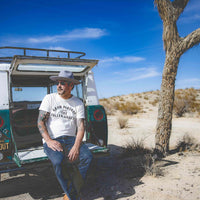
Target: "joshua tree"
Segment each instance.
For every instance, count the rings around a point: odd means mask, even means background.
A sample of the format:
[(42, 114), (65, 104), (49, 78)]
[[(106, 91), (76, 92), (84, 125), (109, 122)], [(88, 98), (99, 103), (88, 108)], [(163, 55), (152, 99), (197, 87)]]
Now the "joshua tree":
[(189, 49), (196, 45), (200, 43), (200, 28), (194, 31), (185, 37), (180, 37), (178, 32), (176, 23), (180, 15), (183, 11), (189, 1), (190, 0), (176, 0), (172, 1), (168, 0), (154, 0), (156, 5), (160, 16), (163, 22), (163, 35), (164, 47), (166, 56), (165, 61), (162, 78), (162, 82), (160, 92), (160, 97), (158, 113), (157, 122), (155, 141), (155, 148), (158, 153), (163, 156), (169, 151), (169, 141), (171, 133), (172, 117), (173, 106), (174, 100), (175, 80), (178, 66), (181, 55)]

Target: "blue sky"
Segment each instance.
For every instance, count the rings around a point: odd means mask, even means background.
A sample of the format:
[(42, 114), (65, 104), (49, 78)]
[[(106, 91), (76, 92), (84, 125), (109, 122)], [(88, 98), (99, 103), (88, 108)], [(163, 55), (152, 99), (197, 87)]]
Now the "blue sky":
[[(0, 46), (14, 46), (55, 49), (87, 52), (85, 58), (99, 60), (99, 64), (93, 71), (95, 76), (98, 93), (101, 98), (160, 89), (162, 74), (165, 58), (165, 53), (163, 49), (162, 34), (162, 22), (152, 0), (60, 0), (54, 1), (48, 0), (0, 0), (0, 25), (1, 29), (0, 34)], [(190, 88), (188, 87), (200, 88), (200, 45), (198, 45), (188, 51), (181, 57), (179, 65), (176, 83), (176, 88)], [(190, 0), (185, 10), (182, 14), (178, 21), (178, 29), (181, 37), (185, 36), (196, 29), (200, 27), (200, 0)]]

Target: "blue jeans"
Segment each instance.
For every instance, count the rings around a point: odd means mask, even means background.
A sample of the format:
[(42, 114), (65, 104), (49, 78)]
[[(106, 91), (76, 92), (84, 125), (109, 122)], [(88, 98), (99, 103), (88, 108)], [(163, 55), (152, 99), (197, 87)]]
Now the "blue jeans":
[[(64, 158), (64, 156), (63, 152), (55, 151), (48, 147), (46, 143), (44, 143), (44, 151), (47, 155), (48, 157), (51, 161), (53, 165), (55, 173), (60, 184), (63, 190), (70, 200), (75, 200), (77, 199), (75, 195), (71, 195), (72, 185), (69, 186), (68, 183), (70, 181), (63, 177), (62, 172), (61, 164)], [(78, 168), (83, 179), (85, 180), (88, 169), (92, 160), (92, 155), (88, 148), (85, 144), (82, 144), (80, 148), (79, 159), (79, 161)], [(68, 151), (72, 148), (72, 147), (74, 144), (76, 138), (71, 136), (65, 136), (54, 139), (62, 144), (63, 147), (63, 144)]]

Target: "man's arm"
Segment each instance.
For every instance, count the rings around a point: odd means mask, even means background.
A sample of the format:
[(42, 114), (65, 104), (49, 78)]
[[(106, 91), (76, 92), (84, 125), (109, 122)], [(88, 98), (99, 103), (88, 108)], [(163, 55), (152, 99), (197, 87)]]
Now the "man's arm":
[(55, 151), (63, 151), (61, 144), (57, 141), (50, 138), (50, 137), (47, 130), (46, 124), (45, 124), (48, 119), (49, 119), (50, 113), (45, 111), (40, 110), (39, 112), (38, 121), (38, 128), (48, 147)]
[(77, 159), (79, 155), (79, 152), (83, 137), (84, 137), (84, 130), (85, 132), (84, 123), (84, 119), (82, 118), (78, 119), (77, 120), (77, 134), (75, 142), (73, 146), (68, 155), (70, 161), (73, 161)]

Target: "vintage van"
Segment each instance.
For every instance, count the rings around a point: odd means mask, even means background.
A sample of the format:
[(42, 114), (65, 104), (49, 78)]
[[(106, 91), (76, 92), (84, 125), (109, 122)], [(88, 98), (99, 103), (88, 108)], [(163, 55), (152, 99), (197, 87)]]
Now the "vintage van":
[(58, 74), (60, 70), (65, 69), (74, 73), (75, 78), (79, 80), (81, 84), (75, 86), (73, 90), (73, 94), (82, 100), (85, 105), (86, 128), (84, 140), (94, 155), (104, 155), (108, 154), (107, 141), (108, 132), (107, 127), (107, 118), (104, 108), (99, 103), (94, 77), (91, 70), (98, 62), (98, 60), (83, 59), (84, 52), (65, 51), (48, 49), (22, 48), (20, 47), (0, 47), (0, 173), (10, 172), (32, 166), (35, 163), (39, 164), (49, 160), (43, 150), (42, 139), (37, 127), (38, 109), (44, 96), (49, 93), (56, 92), (56, 88), (55, 83), (50, 80), (49, 76)]

